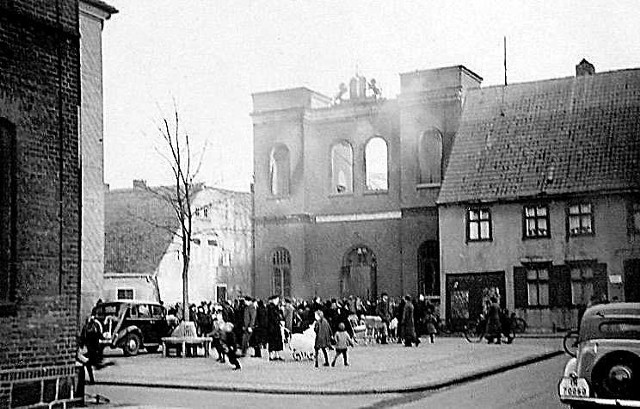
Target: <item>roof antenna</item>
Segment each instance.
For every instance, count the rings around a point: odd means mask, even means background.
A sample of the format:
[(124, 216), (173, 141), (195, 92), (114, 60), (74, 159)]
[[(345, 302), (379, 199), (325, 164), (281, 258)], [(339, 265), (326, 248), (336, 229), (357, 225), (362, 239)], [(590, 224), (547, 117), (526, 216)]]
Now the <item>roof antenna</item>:
[(502, 89), (501, 97), (502, 101), (500, 108), (501, 112), (500, 111), (500, 116), (504, 117), (505, 116), (504, 109), (504, 103), (505, 91), (508, 83), (507, 82), (507, 55), (506, 40), (506, 36), (503, 36), (503, 40), (504, 64), (504, 86)]

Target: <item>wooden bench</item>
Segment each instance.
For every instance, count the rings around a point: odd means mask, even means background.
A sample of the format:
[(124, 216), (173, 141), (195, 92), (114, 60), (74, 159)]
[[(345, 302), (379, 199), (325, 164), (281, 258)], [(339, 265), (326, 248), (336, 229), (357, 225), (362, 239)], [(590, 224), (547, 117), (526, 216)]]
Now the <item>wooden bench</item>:
[(210, 348), (212, 340), (212, 337), (178, 337), (172, 336), (170, 337), (163, 337), (162, 340), (164, 354), (165, 358), (170, 356), (169, 350), (174, 348), (177, 356), (187, 357), (188, 356), (197, 356), (197, 348), (201, 346), (204, 348), (204, 356), (209, 357)]

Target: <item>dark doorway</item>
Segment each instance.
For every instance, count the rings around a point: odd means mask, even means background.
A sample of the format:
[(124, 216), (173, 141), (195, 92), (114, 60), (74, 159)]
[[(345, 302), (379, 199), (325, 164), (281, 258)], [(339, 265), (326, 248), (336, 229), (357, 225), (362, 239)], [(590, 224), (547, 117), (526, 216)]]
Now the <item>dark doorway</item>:
[(359, 297), (363, 299), (371, 300), (377, 298), (377, 263), (375, 254), (368, 247), (362, 246), (358, 246), (346, 254), (343, 260), (343, 265), (341, 269), (340, 284), (341, 296), (346, 297), (350, 296)]
[(454, 328), (459, 329), (463, 327), (469, 319), (477, 319), (481, 313), (486, 313), (487, 305), (491, 297), (496, 297), (501, 307), (505, 308), (505, 272), (499, 272), (470, 273), (466, 274), (452, 274), (446, 276), (447, 306), (447, 317)]
[(640, 259), (630, 259), (624, 261), (624, 280), (625, 302), (640, 302)]
[(440, 279), (439, 256), (439, 248), (438, 241), (434, 240), (430, 240), (422, 243), (418, 249), (418, 257), (417, 261), (418, 271), (418, 293), (428, 296), (440, 296)]

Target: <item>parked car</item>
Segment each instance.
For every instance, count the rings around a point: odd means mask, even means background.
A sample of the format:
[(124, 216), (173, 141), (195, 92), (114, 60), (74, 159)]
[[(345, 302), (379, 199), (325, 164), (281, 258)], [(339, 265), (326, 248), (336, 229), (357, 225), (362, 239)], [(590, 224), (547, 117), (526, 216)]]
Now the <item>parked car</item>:
[(166, 309), (158, 303), (154, 302), (128, 301), (103, 302), (93, 308), (92, 314), (103, 326), (103, 345), (123, 349), (125, 356), (137, 355), (140, 349), (144, 348), (149, 352), (153, 353), (157, 351), (161, 342), (161, 338), (169, 335), (170, 329), (166, 317)]
[(571, 357), (565, 367), (563, 376), (558, 386), (560, 400), (574, 408), (609, 407), (640, 407), (640, 303), (612, 303), (592, 306), (584, 312), (574, 344), (575, 350), (567, 349)]

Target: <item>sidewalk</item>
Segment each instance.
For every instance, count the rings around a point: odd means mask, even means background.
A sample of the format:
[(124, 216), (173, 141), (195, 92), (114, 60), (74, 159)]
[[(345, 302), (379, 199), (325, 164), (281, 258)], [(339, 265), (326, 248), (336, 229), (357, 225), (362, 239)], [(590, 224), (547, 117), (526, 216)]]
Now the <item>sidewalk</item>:
[[(218, 364), (215, 359), (215, 352), (211, 358), (166, 358), (159, 354), (143, 354), (127, 358), (121, 357), (111, 358), (117, 363), (96, 373), (98, 384), (228, 391), (291, 394), (320, 394), (325, 395), (387, 393), (395, 393), (436, 389), (510, 369), (557, 355), (562, 348), (560, 339), (531, 339), (519, 338), (511, 345), (470, 344), (461, 338), (438, 338), (435, 344), (421, 343), (420, 347), (406, 348), (398, 344), (359, 346), (349, 351), (350, 367), (343, 367), (339, 360), (335, 368), (327, 367), (314, 368), (311, 361), (295, 362), (285, 348), (284, 358), (287, 362), (269, 362), (267, 358), (241, 358), (242, 371), (233, 371), (229, 364)], [(335, 352), (331, 351), (330, 360)]]

